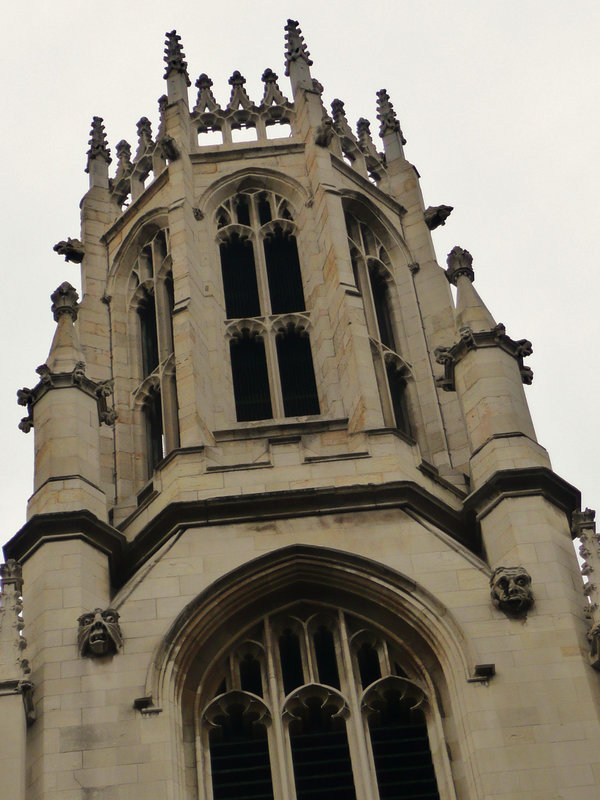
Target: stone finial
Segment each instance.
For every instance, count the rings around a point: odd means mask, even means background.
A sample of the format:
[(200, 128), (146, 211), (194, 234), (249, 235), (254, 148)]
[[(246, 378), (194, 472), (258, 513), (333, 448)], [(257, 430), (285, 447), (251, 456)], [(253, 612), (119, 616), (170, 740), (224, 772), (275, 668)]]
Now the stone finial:
[(55, 321), (58, 321), (61, 315), (66, 313), (70, 315), (73, 321), (77, 320), (78, 308), (78, 294), (74, 287), (69, 283), (65, 281), (51, 295), (52, 304), (51, 308)]
[(152, 147), (153, 143), (152, 136), (152, 129), (150, 120), (143, 116), (138, 122), (136, 126), (137, 130), (139, 146)]
[(119, 623), (119, 615), (117, 611), (111, 608), (103, 609), (97, 608), (92, 612), (84, 613), (78, 619), (78, 648), (81, 656), (99, 657), (118, 653), (122, 646), (123, 640), (121, 629)]
[(273, 104), (282, 105), (288, 102), (286, 97), (282, 93), (278, 84), (278, 76), (271, 68), (266, 68), (261, 77), (262, 82), (265, 84), (264, 94), (261, 103), (264, 106), (268, 106)]
[(80, 263), (82, 262), (85, 254), (84, 247), (80, 240), (69, 237), (65, 240), (62, 240), (53, 246), (53, 250), (64, 257), (66, 262)]
[(310, 54), (306, 46), (298, 21), (288, 19), (285, 29), (286, 32), (285, 37), (286, 45), (285, 60), (286, 66), (285, 75), (290, 77), (290, 65), (301, 59), (309, 68), (313, 63), (310, 58)]
[(187, 86), (191, 86), (187, 70), (187, 63), (185, 60), (185, 54), (180, 43), (181, 38), (175, 30), (165, 33), (166, 39), (164, 53), (165, 53), (164, 60), (166, 64), (164, 77), (166, 80), (173, 71), (184, 76)]
[(122, 140), (117, 143), (116, 148), (116, 154), (119, 162), (119, 166), (123, 166), (124, 168), (130, 165), (131, 159), (131, 146), (126, 140)]
[(164, 94), (158, 99), (158, 107), (161, 118), (164, 114), (168, 105), (168, 96)]
[(383, 89), (377, 92), (377, 118), (380, 122), (380, 129), (379, 131), (381, 138), (391, 133), (397, 133), (400, 137), (402, 145), (407, 143), (402, 133), (399, 122), (387, 91)]
[(374, 143), (371, 134), (369, 120), (361, 117), (357, 122), (357, 136), (359, 144), (363, 152), (368, 150), (375, 149)]
[(90, 147), (87, 153), (88, 158), (86, 170), (89, 174), (90, 168), (90, 162), (99, 159), (103, 159), (107, 165), (111, 163), (111, 158), (102, 117), (94, 116), (92, 122), (89, 143)]
[(347, 123), (347, 119), (345, 109), (345, 105), (343, 101), (337, 98), (332, 101), (331, 106), (332, 112), (332, 116), (334, 123), (338, 124)]
[(600, 539), (596, 532), (595, 511), (587, 508), (583, 511), (574, 511), (572, 517), (572, 534), (580, 540), (579, 554), (583, 560), (581, 567), (582, 576), (588, 580), (584, 584), (584, 593), (588, 599), (584, 607), (584, 612), (591, 624), (587, 635), (591, 646), (590, 662), (595, 668), (600, 670), (600, 587), (598, 583), (598, 576), (600, 572)]
[(202, 113), (207, 110), (211, 112), (219, 109), (219, 105), (216, 100), (212, 91), (213, 82), (206, 73), (202, 73), (196, 81), (195, 85), (198, 90), (197, 102), (194, 108), (194, 113)]
[(467, 276), (472, 283), (474, 280), (474, 271), (472, 267), (473, 256), (468, 251), (456, 245), (447, 256), (447, 262), (448, 268), (446, 271), (446, 277), (450, 283), (457, 285), (457, 281), (460, 276)]
[(227, 108), (234, 111), (241, 107), (246, 110), (252, 107), (253, 105), (244, 87), (246, 82), (245, 77), (236, 69), (228, 80), (229, 85), (232, 87), (230, 100), (228, 104)]
[(437, 227), (445, 225), (447, 219), (453, 211), (453, 207), (444, 205), (433, 207), (429, 207), (425, 210), (424, 215), (425, 222), (429, 230), (435, 230)]
[(525, 616), (535, 602), (531, 588), (531, 577), (525, 568), (521, 566), (513, 567), (500, 566), (495, 569), (490, 579), (491, 597), (494, 605), (508, 615), (516, 617)]

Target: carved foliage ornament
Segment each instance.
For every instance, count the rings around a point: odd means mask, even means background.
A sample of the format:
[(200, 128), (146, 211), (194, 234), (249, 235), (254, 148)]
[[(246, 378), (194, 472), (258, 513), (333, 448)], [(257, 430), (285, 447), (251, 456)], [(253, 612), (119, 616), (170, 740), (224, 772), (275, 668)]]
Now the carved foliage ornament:
[(531, 577), (523, 566), (512, 567), (500, 566), (495, 569), (490, 579), (491, 597), (495, 606), (507, 614), (514, 617), (525, 616), (533, 605), (534, 599), (531, 587)]
[(81, 656), (98, 657), (118, 653), (122, 646), (122, 632), (118, 621), (120, 616), (117, 611), (111, 608), (104, 609), (97, 608), (92, 612), (83, 613), (78, 619), (78, 648)]

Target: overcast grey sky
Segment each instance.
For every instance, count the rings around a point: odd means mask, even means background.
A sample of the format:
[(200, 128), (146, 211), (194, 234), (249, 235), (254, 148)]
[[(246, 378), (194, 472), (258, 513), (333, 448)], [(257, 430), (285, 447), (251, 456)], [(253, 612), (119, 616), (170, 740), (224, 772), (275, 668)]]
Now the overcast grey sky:
[(343, 99), (352, 126), (361, 115), (370, 119), (375, 133), (375, 91), (388, 89), (407, 139), (406, 156), (420, 171), (426, 205), (453, 204), (455, 212), (433, 235), (440, 265), (456, 243), (473, 253), (477, 289), (510, 336), (533, 341), (534, 384), (526, 389), (540, 442), (548, 448), (556, 471), (584, 492), (584, 505), (600, 505), (598, 400), (600, 385), (598, 298), (600, 283), (596, 239), (600, 214), (600, 159), (597, 148), (600, 125), (600, 4), (595, 0), (410, 0), (356, 4), (339, 0), (291, 2), (225, 0), (212, 4), (179, 0), (106, 0), (101, 4), (75, 0), (31, 1), (5, 8), (2, 75), (4, 107), (0, 129), (3, 164), (2, 208), (5, 282), (2, 306), (3, 377), (0, 398), (6, 469), (1, 484), (3, 514), (0, 542), (9, 538), (23, 523), (32, 483), (33, 435), (16, 430), (23, 411), (14, 401), (17, 387), (36, 384), (35, 366), (45, 361), (53, 332), (49, 295), (64, 279), (78, 284), (78, 266), (63, 261), (51, 251), (55, 241), (79, 234), (79, 202), (88, 185), (84, 169), (91, 117), (103, 115), (111, 147), (124, 137), (134, 144), (137, 119), (146, 115), (157, 127), (157, 99), (163, 92), (163, 33), (176, 27), (182, 38), (192, 82), (204, 71), (213, 79), (216, 98), (225, 103), (229, 95), (228, 77), (237, 68), (246, 76), (250, 97), (260, 100), (262, 72), (267, 65), (279, 73), (281, 89), (290, 94), (283, 66), (283, 27), (288, 16), (299, 20), (314, 63), (312, 73), (325, 87), (324, 100)]

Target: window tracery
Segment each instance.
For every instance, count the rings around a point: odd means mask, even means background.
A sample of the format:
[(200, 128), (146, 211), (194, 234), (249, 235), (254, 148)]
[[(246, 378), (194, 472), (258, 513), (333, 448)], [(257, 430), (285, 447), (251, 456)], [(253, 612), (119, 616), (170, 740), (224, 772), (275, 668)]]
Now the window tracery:
[(393, 297), (394, 283), (390, 258), (384, 245), (367, 224), (347, 212), (345, 216), (352, 267), (356, 285), (362, 297), (375, 369), (386, 423), (407, 434), (411, 433), (406, 403), (406, 379), (411, 370), (401, 356), (397, 328), (394, 318)]
[(343, 800), (399, 800), (416, 797), (426, 800), (440, 800), (428, 730), (435, 707), (433, 693), (417, 671), (412, 657), (401, 645), (347, 612), (326, 607), (302, 604), (266, 617), (216, 661), (207, 673), (197, 695), (196, 737), (201, 774), (199, 779), (200, 797), (222, 800), (286, 797), (292, 800), (328, 800), (332, 795)]
[(139, 411), (142, 428), (141, 449), (145, 454), (144, 479), (150, 478), (156, 466), (168, 452), (179, 445), (178, 413), (175, 368), (173, 326), (174, 291), (167, 229), (150, 231), (141, 241), (145, 242), (141, 248), (131, 270), (129, 279), (130, 307), (134, 313), (135, 326), (137, 331), (136, 359), (137, 386), (132, 394)]
[(320, 412), (309, 333), (311, 316), (306, 310), (296, 235), (297, 231), (290, 205), (286, 199), (269, 190), (257, 188), (244, 190), (224, 201), (215, 212), (215, 219), (220, 253), (233, 385), (237, 420), (245, 421), (294, 416), (314, 415)]

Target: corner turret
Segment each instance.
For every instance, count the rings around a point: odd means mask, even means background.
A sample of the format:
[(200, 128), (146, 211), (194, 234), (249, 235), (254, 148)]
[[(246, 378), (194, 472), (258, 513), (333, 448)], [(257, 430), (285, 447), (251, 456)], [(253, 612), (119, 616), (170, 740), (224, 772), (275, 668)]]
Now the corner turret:
[(43, 513), (81, 509), (90, 510), (99, 520), (106, 520), (106, 498), (100, 487), (100, 456), (99, 427), (101, 423), (114, 424), (115, 414), (107, 408), (106, 399), (112, 392), (110, 384), (96, 382), (86, 376), (85, 363), (75, 324), (79, 308), (77, 291), (68, 283), (64, 281), (52, 295), (52, 310), (57, 326), (47, 361), (35, 370), (40, 376), (40, 382), (32, 389), (25, 388), (18, 391), (18, 403), (27, 406), (28, 414), (19, 424), (24, 433), (35, 427), (35, 468), (34, 493), (29, 501), (28, 516)]

